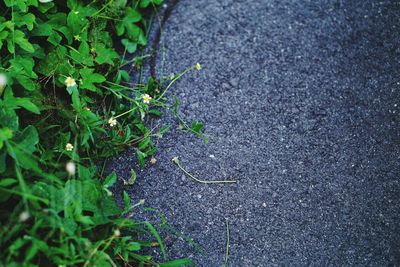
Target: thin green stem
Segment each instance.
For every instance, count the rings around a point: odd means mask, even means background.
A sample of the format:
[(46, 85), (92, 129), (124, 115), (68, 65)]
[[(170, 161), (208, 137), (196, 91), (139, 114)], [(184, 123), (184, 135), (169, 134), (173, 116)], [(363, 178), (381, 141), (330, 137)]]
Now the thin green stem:
[(116, 119), (129, 113), (135, 110), (137, 107), (135, 107), (118, 115), (113, 118)]
[(195, 69), (195, 66), (188, 68), (178, 75), (171, 80), (171, 81), (166, 88), (162, 93), (156, 100), (158, 100), (162, 98), (167, 92), (173, 84), (174, 82), (178, 80), (184, 75), (191, 70)]
[(223, 265), (221, 266), (223, 267), (227, 267), (228, 262), (229, 258), (229, 251), (230, 237), (229, 222), (227, 218), (226, 221), (226, 245), (225, 260)]

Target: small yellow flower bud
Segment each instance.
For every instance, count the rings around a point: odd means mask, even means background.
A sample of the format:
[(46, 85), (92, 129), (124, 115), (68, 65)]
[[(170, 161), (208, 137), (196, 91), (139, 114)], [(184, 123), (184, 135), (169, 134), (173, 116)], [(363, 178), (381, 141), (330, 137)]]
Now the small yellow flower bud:
[(195, 65), (195, 69), (200, 70), (202, 69), (202, 66), (198, 63)]

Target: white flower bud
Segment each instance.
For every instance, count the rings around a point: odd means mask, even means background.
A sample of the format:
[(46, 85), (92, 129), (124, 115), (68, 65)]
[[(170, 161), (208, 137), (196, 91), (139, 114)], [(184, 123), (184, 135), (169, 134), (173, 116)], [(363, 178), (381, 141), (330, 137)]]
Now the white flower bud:
[(74, 176), (76, 172), (76, 166), (74, 162), (70, 161), (66, 164), (66, 169), (67, 173), (71, 176)]

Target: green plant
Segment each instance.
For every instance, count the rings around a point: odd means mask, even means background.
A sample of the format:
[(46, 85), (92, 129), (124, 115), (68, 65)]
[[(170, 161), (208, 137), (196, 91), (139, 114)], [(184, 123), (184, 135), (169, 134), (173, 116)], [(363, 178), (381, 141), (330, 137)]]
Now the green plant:
[[(152, 77), (133, 88), (129, 82), (130, 71), (136, 71), (146, 54), (126, 59), (146, 45), (147, 20), (142, 15), (160, 4), (161, 0), (54, 1), (44, 0), (5, 0), (0, 2), (0, 141), (0, 266), (137, 266), (176, 266), (193, 265), (189, 259), (168, 260), (162, 241), (155, 227), (148, 222), (122, 217), (133, 207), (128, 196), (124, 193), (125, 208), (121, 210), (116, 204), (109, 188), (118, 180), (114, 172), (104, 178), (104, 167), (108, 158), (116, 155), (129, 146), (134, 146), (139, 164), (143, 167), (147, 158), (156, 152), (153, 138), (160, 138), (168, 128), (150, 129), (144, 124), (145, 117), (161, 114), (160, 108), (166, 107), (162, 82)], [(158, 246), (163, 254), (163, 263), (159, 263), (143, 252), (143, 248)], [(138, 234), (151, 235), (149, 240), (138, 240)], [(124, 53), (118, 53), (115, 47), (120, 45)]]

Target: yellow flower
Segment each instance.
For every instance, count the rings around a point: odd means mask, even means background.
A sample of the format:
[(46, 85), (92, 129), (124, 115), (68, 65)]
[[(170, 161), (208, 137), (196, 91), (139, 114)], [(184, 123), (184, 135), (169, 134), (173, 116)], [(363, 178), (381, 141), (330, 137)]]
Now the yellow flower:
[(195, 65), (195, 69), (200, 70), (202, 69), (202, 66), (198, 63)]
[(112, 127), (113, 127), (117, 124), (117, 120), (115, 118), (111, 117), (108, 121), (109, 125)]
[(65, 147), (66, 150), (68, 151), (72, 151), (74, 147), (71, 143), (67, 143)]
[(71, 77), (67, 77), (65, 81), (65, 83), (67, 87), (71, 87), (76, 85), (75, 79), (74, 79)]
[(156, 164), (157, 160), (156, 158), (152, 157), (151, 156), (150, 163), (152, 164)]
[(145, 94), (141, 97), (143, 98), (143, 102), (146, 104), (149, 104), (151, 99), (153, 98), (151, 97), (147, 94)]

